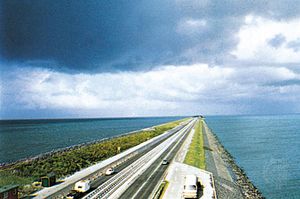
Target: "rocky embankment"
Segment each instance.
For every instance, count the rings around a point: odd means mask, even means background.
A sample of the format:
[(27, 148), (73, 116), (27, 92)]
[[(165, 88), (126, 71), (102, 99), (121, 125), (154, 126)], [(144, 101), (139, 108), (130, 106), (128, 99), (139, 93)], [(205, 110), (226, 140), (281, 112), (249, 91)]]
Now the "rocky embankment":
[(253, 199), (257, 199), (264, 198), (261, 193), (249, 179), (243, 169), (238, 166), (235, 162), (234, 159), (229, 152), (225, 149), (223, 145), (219, 144), (221, 145), (218, 147), (222, 148), (223, 154), (222, 158), (228, 163), (233, 172), (236, 176), (235, 182), (241, 187), (241, 190), (245, 198)]
[(262, 194), (249, 179), (243, 169), (238, 166), (235, 162), (232, 156), (224, 147), (221, 143), (216, 135), (211, 131), (205, 123), (203, 128), (204, 136), (205, 147), (210, 150), (206, 150), (207, 164), (207, 170), (213, 173), (215, 177), (215, 181), (218, 198), (237, 198), (256, 199), (260, 199), (264, 198)]

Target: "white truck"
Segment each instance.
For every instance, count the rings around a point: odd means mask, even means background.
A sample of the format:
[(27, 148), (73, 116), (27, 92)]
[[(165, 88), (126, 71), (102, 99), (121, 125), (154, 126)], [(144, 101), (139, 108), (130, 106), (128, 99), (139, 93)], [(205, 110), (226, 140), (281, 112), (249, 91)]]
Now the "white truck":
[(90, 188), (90, 181), (88, 180), (82, 180), (77, 182), (76, 182), (73, 190), (71, 190), (69, 194), (68, 193), (66, 197), (64, 198), (68, 199), (78, 199), (83, 197)]
[(187, 175), (185, 176), (184, 185), (184, 189), (182, 195), (183, 193), (183, 198), (197, 198), (197, 189), (198, 191), (197, 184), (197, 176), (193, 175)]
[(74, 191), (75, 189), (75, 191), (83, 193), (89, 190), (90, 188), (90, 181), (88, 180), (82, 180), (80, 181), (75, 183)]

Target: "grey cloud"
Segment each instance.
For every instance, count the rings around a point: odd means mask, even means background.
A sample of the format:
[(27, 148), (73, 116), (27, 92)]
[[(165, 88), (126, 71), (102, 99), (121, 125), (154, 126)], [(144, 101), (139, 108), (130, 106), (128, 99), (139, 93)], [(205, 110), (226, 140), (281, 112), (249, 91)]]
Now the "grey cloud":
[(300, 86), (300, 80), (294, 79), (295, 80), (291, 80), (277, 81), (273, 82), (265, 84), (265, 85), (270, 86), (274, 86), (278, 87), (282, 86), (280, 87), (289, 86)]
[(287, 47), (292, 49), (296, 52), (300, 51), (300, 38), (297, 39), (293, 41), (288, 42)]
[(277, 48), (283, 45), (284, 43), (285, 41), (286, 43), (286, 37), (285, 39), (284, 35), (280, 34), (275, 35), (272, 39), (271, 38), (268, 42), (268, 44), (273, 47), (276, 48)]
[[(79, 109), (90, 111), (92, 109), (104, 110), (112, 108), (122, 109), (126, 110), (126, 106), (133, 108), (138, 106), (142, 108), (146, 111), (150, 111), (156, 107), (165, 109), (169, 105), (168, 110), (186, 103), (190, 103), (196, 106), (201, 102), (206, 103), (215, 103), (216, 106), (229, 105), (247, 105), (246, 100), (279, 101), (284, 100), (289, 101), (294, 104), (293, 98), (299, 97), (299, 80), (300, 74), (285, 68), (277, 68), (263, 67), (246, 69), (244, 68), (210, 67), (207, 65), (194, 65), (190, 66), (176, 66), (160, 68), (161, 69), (147, 72), (136, 72), (112, 74), (110, 73), (93, 75), (89, 74), (71, 74), (59, 73), (40, 69), (38, 70), (32, 69), (22, 71), (18, 69), (11, 72), (17, 74), (15, 79), (5, 79), (6, 84), (3, 88), (3, 92), (5, 99), (3, 102), (6, 108), (10, 107), (14, 107), (34, 109), (52, 109), (63, 108), (75, 111)], [(42, 81), (46, 79), (51, 79), (54, 81)], [(208, 109), (215, 109), (212, 105)]]

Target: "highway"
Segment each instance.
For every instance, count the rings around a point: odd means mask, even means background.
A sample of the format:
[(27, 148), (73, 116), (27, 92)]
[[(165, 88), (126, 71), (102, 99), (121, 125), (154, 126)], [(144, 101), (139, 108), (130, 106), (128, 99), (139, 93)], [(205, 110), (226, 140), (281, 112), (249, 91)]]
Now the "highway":
[[(118, 173), (120, 172), (131, 164), (138, 159), (144, 155), (155, 147), (160, 144), (168, 138), (169, 137), (167, 137), (155, 144), (150, 147), (149, 147), (141, 152), (140, 152), (136, 155), (132, 157), (123, 163), (114, 168), (116, 173)], [(91, 183), (91, 189), (94, 190), (106, 181), (110, 179), (114, 175), (105, 176), (105, 175), (100, 177)], [(174, 133), (182, 129), (185, 126), (179, 126), (171, 130), (168, 130), (173, 133)]]
[(103, 174), (109, 165), (114, 165), (116, 171), (119, 172), (124, 169), (133, 162), (135, 161), (153, 148), (161, 143), (179, 131), (186, 126), (186, 124), (182, 124), (158, 136), (138, 145), (127, 150), (117, 155), (82, 170), (66, 178), (64, 182), (54, 186), (42, 189), (35, 194), (37, 199), (41, 198), (61, 198), (69, 193), (74, 187), (75, 182), (86, 179), (91, 179), (91, 185), (93, 189), (97, 188), (101, 184), (108, 180), (114, 176), (103, 176)]
[(162, 159), (167, 158), (170, 162), (174, 157), (188, 133), (193, 126), (196, 120), (192, 120), (190, 123), (185, 126), (180, 130), (156, 146), (151, 150), (146, 153), (134, 161), (131, 161), (131, 163), (110, 178), (99, 181), (100, 186), (83, 198), (85, 199), (104, 198), (148, 198), (148, 197), (159, 182), (162, 177), (168, 166), (169, 165), (161, 165)]
[(155, 190), (156, 186), (160, 183), (162, 178), (166, 171), (169, 165), (161, 165), (163, 159), (167, 159), (170, 163), (172, 161), (183, 143), (188, 134), (189, 130), (190, 131), (190, 127), (186, 132), (185, 134), (184, 134), (176, 141), (157, 159), (139, 178), (121, 195), (120, 199), (129, 199), (127, 198), (135, 199), (133, 198), (142, 199), (148, 199), (151, 194), (153, 194), (153, 190)]

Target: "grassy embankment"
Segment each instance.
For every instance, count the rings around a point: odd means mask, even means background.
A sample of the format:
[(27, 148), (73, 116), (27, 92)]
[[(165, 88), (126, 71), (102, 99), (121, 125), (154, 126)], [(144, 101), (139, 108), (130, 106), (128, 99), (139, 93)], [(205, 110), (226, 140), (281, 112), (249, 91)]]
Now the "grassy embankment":
[(21, 192), (26, 193), (33, 191), (33, 188), (29, 186), (23, 188), (23, 185), (30, 184), (41, 176), (51, 172), (53, 172), (59, 177), (63, 177), (75, 173), (75, 172), (101, 161), (118, 154), (118, 147), (121, 147), (121, 152), (161, 134), (167, 130), (174, 128), (186, 119), (175, 121), (161, 125), (147, 131), (142, 131), (122, 136), (92, 144), (69, 150), (70, 151), (60, 152), (37, 159), (29, 161), (23, 161), (4, 169), (0, 169), (0, 187), (9, 184), (17, 184), (21, 185)]
[(195, 131), (193, 136), (192, 141), (190, 145), (184, 161), (184, 163), (188, 164), (189, 165), (194, 166), (201, 169), (205, 169), (205, 158), (204, 145), (203, 134), (202, 130), (203, 122), (201, 118), (197, 123), (195, 127)]

